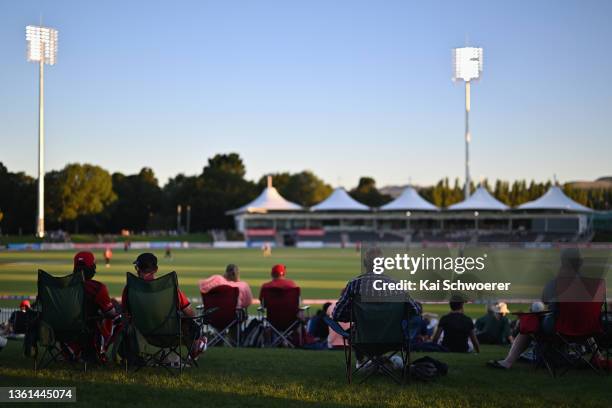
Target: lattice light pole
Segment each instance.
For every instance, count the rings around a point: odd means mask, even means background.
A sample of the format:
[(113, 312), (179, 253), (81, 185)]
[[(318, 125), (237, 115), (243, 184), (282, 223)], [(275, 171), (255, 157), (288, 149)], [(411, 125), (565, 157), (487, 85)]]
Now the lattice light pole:
[(471, 135), (469, 125), (469, 115), (471, 102), (470, 99), (470, 88), (471, 82), (479, 79), (482, 72), (483, 62), (483, 49), (474, 47), (454, 48), (452, 52), (453, 58), (453, 81), (462, 80), (465, 82), (465, 178), (464, 195), (466, 199), (470, 196), (470, 186), (469, 147), (471, 140)]
[(38, 190), (38, 207), (36, 229), (36, 236), (40, 238), (44, 237), (45, 233), (44, 220), (44, 64), (53, 65), (56, 63), (58, 39), (58, 33), (56, 29), (40, 26), (26, 26), (27, 55), (28, 62), (38, 62), (39, 66), (39, 131)]

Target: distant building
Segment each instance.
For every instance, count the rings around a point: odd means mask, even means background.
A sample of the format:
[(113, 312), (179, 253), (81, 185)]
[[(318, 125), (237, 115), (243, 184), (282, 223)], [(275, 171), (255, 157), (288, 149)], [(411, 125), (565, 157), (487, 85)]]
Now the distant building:
[(283, 198), (273, 186), (270, 177), (267, 186), (255, 200), (227, 213), (234, 216), (236, 229), (244, 234), (248, 245), (260, 245), (264, 243), (305, 247), (341, 246), (367, 242), (391, 243), (403, 244), (413, 242), (459, 242), (482, 243), (505, 242), (569, 242), (590, 241), (592, 234), (592, 210), (568, 198), (559, 187), (553, 186), (542, 197), (514, 208), (509, 207), (496, 199), (482, 185), (467, 199), (443, 209), (437, 207), (420, 196), (414, 188), (408, 187), (393, 201), (379, 208), (371, 208), (355, 200), (342, 188), (337, 188), (323, 201), (309, 208), (304, 208)]

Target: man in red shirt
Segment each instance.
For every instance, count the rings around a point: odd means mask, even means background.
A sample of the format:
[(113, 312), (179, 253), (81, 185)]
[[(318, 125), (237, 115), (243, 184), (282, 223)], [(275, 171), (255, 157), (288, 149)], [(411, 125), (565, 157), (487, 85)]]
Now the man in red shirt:
[(286, 266), (282, 264), (277, 264), (272, 267), (271, 274), (272, 280), (265, 283), (261, 286), (259, 298), (261, 301), (261, 294), (264, 289), (273, 288), (292, 288), (297, 287), (294, 281), (286, 278)]
[(85, 279), (84, 285), (85, 289), (86, 305), (88, 316), (93, 316), (100, 313), (108, 317), (114, 317), (116, 313), (107, 288), (105, 284), (93, 279), (96, 272), (96, 266), (94, 254), (92, 252), (85, 251), (77, 253), (74, 257), (74, 261), (73, 272), (82, 271)]
[[(191, 317), (195, 317), (195, 312), (191, 307), (190, 302), (186, 295), (178, 288), (178, 299), (179, 303), (178, 308), (186, 318), (182, 326), (188, 332), (185, 333), (185, 345), (192, 346), (191, 353), (191, 357), (195, 359), (201, 353), (206, 350), (207, 338), (200, 334), (200, 328)], [(146, 280), (153, 280), (158, 270), (157, 257), (151, 253), (141, 253), (133, 263), (140, 278)], [(124, 288), (122, 296), (122, 309), (129, 314), (127, 299), (127, 288)], [(191, 339), (196, 339), (191, 345)]]
[[(82, 272), (84, 277), (85, 306), (88, 319), (89, 318), (101, 316), (101, 320), (93, 320), (92, 327), (92, 337), (90, 344), (94, 346), (96, 350), (100, 349), (105, 350), (112, 335), (113, 331), (113, 320), (117, 315), (114, 305), (111, 299), (106, 285), (94, 279), (96, 268), (95, 258), (93, 252), (84, 251), (76, 254), (73, 260), (73, 273)], [(98, 335), (102, 336), (104, 344), (95, 344), (98, 340)]]

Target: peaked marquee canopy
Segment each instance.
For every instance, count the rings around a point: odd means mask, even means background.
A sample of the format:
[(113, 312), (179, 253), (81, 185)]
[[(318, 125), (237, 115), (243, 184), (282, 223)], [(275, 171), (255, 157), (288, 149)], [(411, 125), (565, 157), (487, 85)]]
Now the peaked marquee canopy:
[(450, 210), (460, 211), (464, 210), (495, 211), (503, 211), (509, 209), (509, 207), (492, 196), (484, 187), (480, 186), (476, 190), (472, 195), (465, 200), (447, 207)]
[(422, 198), (416, 190), (412, 187), (407, 187), (396, 199), (380, 207), (380, 211), (439, 211), (439, 208)]
[(299, 205), (289, 201), (282, 197), (275, 187), (272, 186), (271, 178), (269, 176), (268, 181), (268, 185), (259, 196), (249, 203), (235, 210), (228, 211), (227, 214), (252, 213), (265, 213), (269, 211), (299, 211), (304, 209)]
[(310, 208), (313, 211), (369, 211), (370, 207), (360, 203), (351, 197), (343, 188), (339, 187), (334, 190), (326, 199)]
[(517, 207), (518, 210), (557, 210), (579, 212), (592, 212), (593, 210), (576, 202), (571, 199), (557, 186), (552, 186), (546, 193), (537, 199), (523, 204)]

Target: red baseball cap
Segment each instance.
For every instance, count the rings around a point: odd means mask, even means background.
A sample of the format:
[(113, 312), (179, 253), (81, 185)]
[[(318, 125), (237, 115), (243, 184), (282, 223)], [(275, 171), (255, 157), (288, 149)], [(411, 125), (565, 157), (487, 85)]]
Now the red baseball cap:
[(272, 267), (271, 275), (274, 277), (284, 277), (286, 274), (286, 266), (283, 264), (277, 264)]
[(29, 300), (22, 300), (20, 304), (20, 308), (29, 308), (31, 307), (30, 302)]
[(76, 269), (79, 264), (85, 265), (85, 266), (90, 268), (94, 266), (95, 264), (95, 258), (93, 253), (88, 251), (78, 252), (74, 257), (74, 269), (75, 267)]

